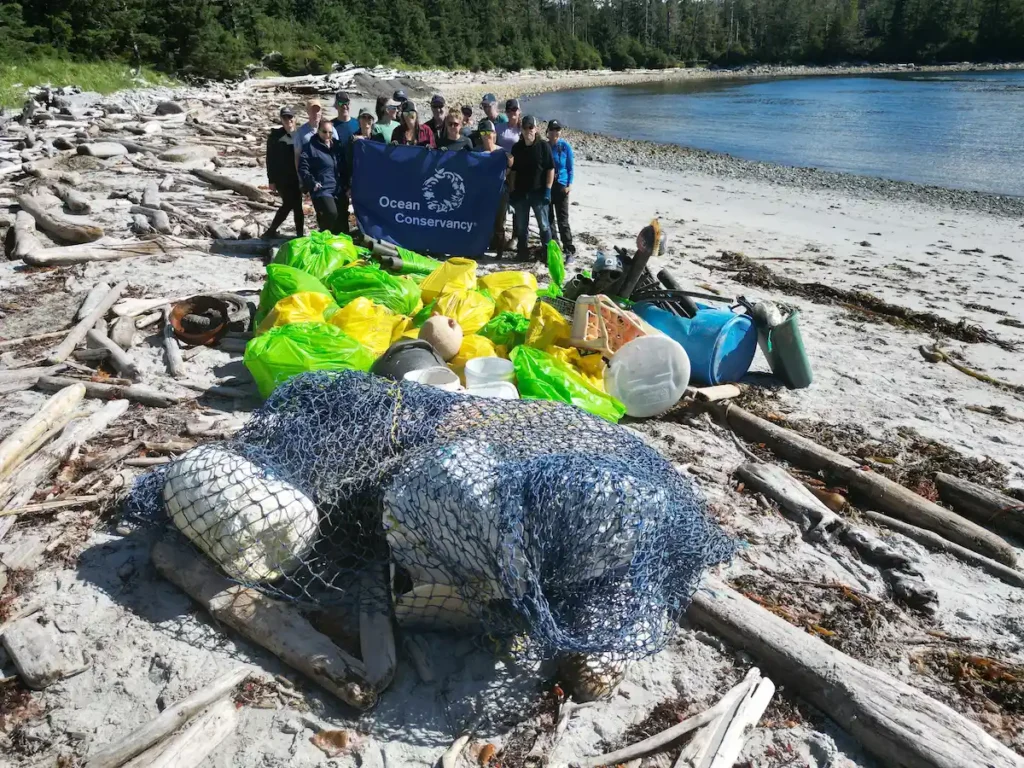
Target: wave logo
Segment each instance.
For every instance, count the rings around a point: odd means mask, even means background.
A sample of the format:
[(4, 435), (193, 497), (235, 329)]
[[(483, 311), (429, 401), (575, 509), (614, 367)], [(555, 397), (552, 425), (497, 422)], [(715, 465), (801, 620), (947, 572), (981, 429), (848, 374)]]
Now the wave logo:
[(448, 213), (461, 207), (465, 197), (466, 190), (463, 176), (448, 170), (440, 169), (423, 183), (422, 195), (427, 202), (427, 208), (436, 213)]

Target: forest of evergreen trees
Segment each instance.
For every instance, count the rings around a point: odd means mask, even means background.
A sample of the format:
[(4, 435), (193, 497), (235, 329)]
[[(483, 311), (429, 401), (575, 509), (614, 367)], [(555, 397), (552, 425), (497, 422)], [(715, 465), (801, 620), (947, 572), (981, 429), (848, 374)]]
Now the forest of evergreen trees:
[(0, 65), (36, 56), (57, 55), (83, 59), (120, 58), (185, 76), (232, 77), (271, 51), (281, 52), (273, 67), (286, 74), (326, 71), (334, 61), (362, 64), (403, 63), (410, 66), (535, 68), (660, 67), (699, 63), (733, 66), (746, 63), (917, 62), (1024, 60), (1024, 0), (14, 0), (0, 0)]

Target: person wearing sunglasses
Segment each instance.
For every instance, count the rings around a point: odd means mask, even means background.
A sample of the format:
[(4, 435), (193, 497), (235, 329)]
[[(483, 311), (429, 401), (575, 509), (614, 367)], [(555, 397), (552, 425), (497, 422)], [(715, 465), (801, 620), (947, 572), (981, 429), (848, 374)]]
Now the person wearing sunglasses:
[(507, 123), (498, 126), (497, 142), (507, 152), (511, 153), (512, 148), (519, 140), (522, 133), (521, 116), (520, 105), (518, 99), (513, 98), (506, 101), (506, 111)]
[(431, 99), (430, 104), (432, 115), (431, 119), (426, 123), (430, 128), (434, 134), (436, 140), (441, 138), (445, 132), (446, 106), (446, 101), (443, 95), (435, 93)]
[(297, 170), (299, 163), (299, 159), (303, 150), (312, 137), (316, 135), (318, 126), (323, 117), (323, 108), (321, 100), (317, 98), (311, 98), (306, 102), (307, 121), (294, 132), (293, 138), (295, 157), (294, 163)]
[(315, 135), (304, 148), (300, 157), (299, 174), (304, 188), (311, 196), (320, 230), (340, 234), (348, 234), (348, 205), (347, 186), (349, 176), (346, 167), (345, 153), (341, 144), (333, 139), (334, 129), (331, 120), (322, 120)]
[(413, 145), (431, 148), (435, 148), (435, 135), (428, 125), (419, 123), (417, 110), (414, 103), (406, 100), (401, 107), (399, 125), (393, 130), (390, 144)]
[(473, 110), (471, 106), (467, 105), (463, 105), (461, 108), (462, 122), (462, 127), (461, 131), (462, 135), (472, 140), (472, 135), (475, 129), (475, 126), (473, 118)]
[(294, 150), (293, 135), (296, 129), (296, 120), (294, 111), (288, 106), (280, 108), (279, 115), (281, 126), (272, 130), (268, 138), (266, 150), (266, 168), (270, 189), (280, 195), (282, 202), (272, 221), (271, 225), (263, 237), (268, 238), (278, 237), (278, 229), (288, 215), (292, 213), (297, 237), (304, 236), (304, 223), (302, 194), (297, 170), (294, 161)]
[(383, 96), (376, 99), (376, 113), (377, 119), (373, 129), (374, 133), (381, 136), (384, 143), (391, 143), (392, 134), (398, 124), (396, 117), (398, 113), (399, 103), (393, 100)]
[[(498, 258), (510, 247), (510, 243), (506, 240), (505, 226), (509, 204), (509, 188), (507, 182), (503, 184), (501, 195), (497, 209), (489, 247), (497, 254)], [(491, 120), (484, 118), (480, 122), (474, 135), (479, 139), (479, 145), (475, 145), (473, 151), (491, 153), (499, 153), (505, 157), (507, 165), (511, 166), (512, 162), (511, 156), (502, 149), (497, 143), (495, 125)]]
[(442, 132), (437, 141), (437, 148), (446, 151), (460, 151), (472, 149), (472, 141), (462, 133), (463, 121), (459, 111), (451, 108), (445, 118)]

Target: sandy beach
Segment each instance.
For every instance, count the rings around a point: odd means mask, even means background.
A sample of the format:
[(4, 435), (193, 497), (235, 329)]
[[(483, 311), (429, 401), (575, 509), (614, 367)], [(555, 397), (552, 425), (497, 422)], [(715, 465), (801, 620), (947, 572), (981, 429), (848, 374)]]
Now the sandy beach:
[[(726, 159), (673, 149), (651, 150), (615, 140), (579, 135), (571, 220), (579, 253), (574, 269), (589, 269), (597, 250), (633, 246), (638, 229), (657, 216), (669, 235), (666, 254), (652, 263), (696, 291), (776, 300), (797, 307), (815, 382), (799, 392), (752, 385), (742, 405), (896, 477), (913, 478), (938, 469), (1024, 495), (1024, 229), (1021, 200), (841, 178), (823, 184), (800, 181), (823, 175), (786, 169), (758, 178), (757, 165)], [(426, 634), (418, 640), (435, 666), (428, 680), (401, 648), (397, 678), (377, 709), (360, 717), (261, 649), (216, 626), (189, 598), (157, 574), (148, 556), (159, 529), (73, 510), (20, 521), (0, 545), (0, 559), (36, 542), (46, 546), (73, 531), (23, 573), (11, 606), (37, 600), (67, 643), (85, 653), (86, 669), (39, 692), (5, 700), (20, 707), (16, 723), (0, 731), (0, 765), (51, 765), (93, 754), (232, 667), (247, 663), (261, 682), (242, 701), (239, 725), (202, 766), (431, 766), (464, 728), (476, 725), (465, 766), (493, 743), (501, 766), (527, 765), (522, 756), (554, 726), (546, 668), (528, 669), (496, 657), (470, 638)], [(1024, 592), (958, 560), (864, 521), (856, 507), (843, 513), (911, 560), (938, 600), (930, 614), (896, 603), (881, 572), (810, 539), (773, 502), (743, 489), (732, 473), (747, 458), (727, 431), (703, 414), (679, 409), (656, 419), (626, 423), (698, 483), (721, 527), (743, 544), (739, 555), (715, 574), (829, 644), (949, 705), (1024, 757), (1024, 714), (1019, 687), (979, 688), (951, 675), (946, 660), (956, 653), (996, 659), (1012, 672), (1024, 666)], [(612, 700), (579, 712), (546, 759), (559, 767), (642, 738), (708, 706), (759, 660), (686, 622), (666, 650), (632, 666)], [(0, 263), (0, 340), (66, 327), (92, 284), (128, 280), (132, 297), (174, 297), (214, 291), (257, 291), (264, 281), (261, 259), (197, 252), (39, 270), (14, 261)], [(835, 722), (803, 700), (798, 685), (782, 688), (746, 744), (738, 765), (763, 767), (866, 768), (880, 765)], [(457, 102), (477, 103), (482, 92), (511, 95), (659, 77), (665, 73), (489, 76), (416, 74)], [(187, 423), (206, 417), (230, 432), (257, 403), (236, 398), (159, 410), (133, 407), (115, 428), (123, 439), (183, 439)], [(203, 386), (246, 379), (240, 352), (211, 349), (187, 362), (188, 382)], [(169, 393), (190, 391), (165, 375), (161, 339), (151, 328), (132, 350), (145, 381)], [(140, 192), (155, 176), (121, 161), (92, 167), (96, 187)], [(813, 285), (864, 293), (943, 322), (944, 337), (929, 329), (929, 320), (897, 318), (855, 300), (831, 298)], [(38, 409), (46, 395), (30, 390), (0, 395), (0, 437)], [(349, 729), (353, 747), (330, 762), (309, 738), (322, 727)], [(99, 199), (93, 217), (127, 238), (128, 199)], [(939, 342), (955, 360), (1011, 386), (989, 383), (923, 357), (919, 348)], [(277, 102), (300, 103), (303, 95), (265, 93), (252, 109), (270, 126)], [(233, 160), (218, 170), (242, 181), (265, 184), (262, 167)], [(227, 200), (224, 221), (238, 215), (265, 228), (272, 214)], [(177, 95), (184, 102), (222, 104), (231, 92), (188, 88)], [(0, 357), (6, 366), (44, 350), (17, 347)], [(780, 291), (766, 270), (805, 285)], [(18, 190), (5, 182), (0, 198), (8, 206)], [(150, 106), (164, 91), (134, 101)], [(759, 352), (753, 371), (769, 370)], [(142, 470), (126, 469), (122, 484)]]

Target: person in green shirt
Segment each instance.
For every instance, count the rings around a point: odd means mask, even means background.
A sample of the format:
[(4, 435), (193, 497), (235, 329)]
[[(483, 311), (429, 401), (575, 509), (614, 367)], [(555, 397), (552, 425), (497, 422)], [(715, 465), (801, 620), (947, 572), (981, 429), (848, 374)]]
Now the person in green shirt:
[(396, 117), (400, 104), (392, 99), (389, 100), (385, 97), (378, 97), (377, 102), (377, 121), (373, 128), (373, 134), (382, 136), (384, 143), (390, 143), (392, 138), (393, 133), (398, 124)]

